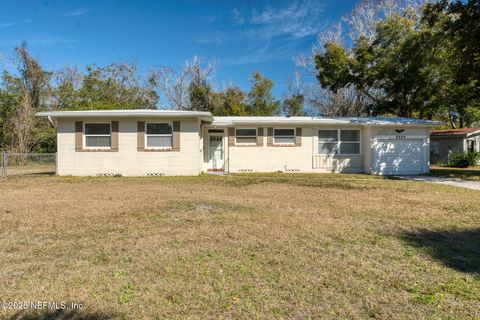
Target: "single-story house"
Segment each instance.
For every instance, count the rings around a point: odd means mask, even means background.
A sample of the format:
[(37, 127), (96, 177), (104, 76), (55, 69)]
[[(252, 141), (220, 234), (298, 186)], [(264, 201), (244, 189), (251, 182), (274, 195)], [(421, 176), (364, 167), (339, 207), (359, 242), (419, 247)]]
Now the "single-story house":
[(208, 112), (161, 110), (110, 110), (106, 111), (63, 111), (41, 112), (37, 116), (48, 118), (57, 128), (57, 174), (80, 176), (111, 175), (136, 176), (153, 175), (196, 175), (202, 172), (348, 172), (393, 175), (397, 174), (410, 175), (425, 173), (429, 171), (429, 135), (431, 127), (439, 124), (431, 121), (403, 118), (283, 117), (279, 116), (245, 117), (214, 117)]
[(448, 162), (450, 155), (454, 153), (476, 152), (480, 152), (480, 128), (463, 128), (459, 129), (433, 130), (430, 137), (431, 141), (430, 148), (430, 155), (432, 163), (444, 163)]

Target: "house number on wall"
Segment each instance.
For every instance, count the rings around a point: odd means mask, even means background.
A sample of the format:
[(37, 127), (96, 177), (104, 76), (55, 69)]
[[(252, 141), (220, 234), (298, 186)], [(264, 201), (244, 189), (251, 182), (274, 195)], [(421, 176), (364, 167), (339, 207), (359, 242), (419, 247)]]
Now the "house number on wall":
[(402, 140), (406, 139), (406, 136), (404, 135), (396, 135), (396, 139), (398, 140)]

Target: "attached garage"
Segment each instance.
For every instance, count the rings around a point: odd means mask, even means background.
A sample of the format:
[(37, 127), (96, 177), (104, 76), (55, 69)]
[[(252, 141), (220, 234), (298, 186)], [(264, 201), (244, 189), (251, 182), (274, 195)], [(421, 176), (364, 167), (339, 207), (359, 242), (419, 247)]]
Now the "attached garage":
[(425, 157), (426, 153), (426, 145), (423, 139), (407, 139), (403, 140), (385, 139), (378, 139), (374, 151), (373, 171), (378, 174), (383, 175), (414, 175), (424, 173), (426, 161)]

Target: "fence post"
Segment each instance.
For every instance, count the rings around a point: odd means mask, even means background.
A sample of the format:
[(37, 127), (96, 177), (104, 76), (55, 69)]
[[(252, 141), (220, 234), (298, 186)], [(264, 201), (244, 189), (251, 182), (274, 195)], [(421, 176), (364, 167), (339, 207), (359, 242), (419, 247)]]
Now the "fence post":
[(2, 151), (2, 164), (1, 162), (2, 168), (2, 176), (3, 178), (7, 178), (7, 163), (8, 165), (7, 155), (6, 151)]

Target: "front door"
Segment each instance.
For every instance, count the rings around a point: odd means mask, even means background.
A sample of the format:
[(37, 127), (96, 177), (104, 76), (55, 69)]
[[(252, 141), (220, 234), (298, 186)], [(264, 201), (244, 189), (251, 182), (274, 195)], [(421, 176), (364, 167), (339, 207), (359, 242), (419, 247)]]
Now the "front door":
[(224, 172), (224, 148), (223, 133), (209, 133), (208, 152), (208, 171), (213, 172)]

